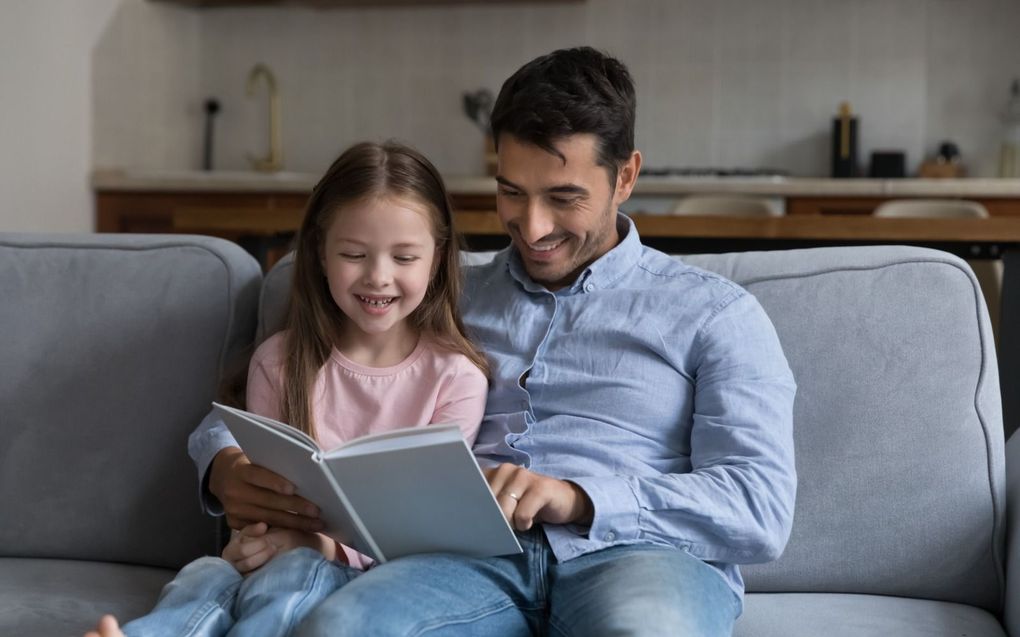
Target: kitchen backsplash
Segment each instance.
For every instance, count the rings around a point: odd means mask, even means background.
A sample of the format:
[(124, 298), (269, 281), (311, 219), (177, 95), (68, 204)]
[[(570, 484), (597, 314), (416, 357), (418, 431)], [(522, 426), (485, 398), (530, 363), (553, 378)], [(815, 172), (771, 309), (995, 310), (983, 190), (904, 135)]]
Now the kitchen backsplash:
[(290, 8), (189, 9), (134, 0), (124, 0), (93, 53), (94, 163), (97, 167), (198, 168), (202, 160), (202, 101), (213, 95), (223, 105), (215, 124), (215, 166), (222, 169), (247, 169), (246, 154), (264, 155), (267, 141), (264, 86), (251, 99), (245, 95), (245, 79), (255, 62), (267, 63), (279, 80), (285, 170), (321, 172), (340, 149), (357, 140), (395, 137), (419, 147), (447, 174), (477, 174), (483, 171), (483, 137), (461, 109), (461, 93), (484, 87), (496, 92), (502, 80), (526, 60), (559, 47), (587, 44), (609, 51), (627, 62), (636, 80), (639, 100), (637, 142), (649, 166), (770, 167), (809, 177), (828, 175), (830, 122), (841, 100), (848, 100), (860, 118), (861, 160), (873, 150), (902, 149), (910, 172), (945, 139), (956, 141), (972, 175), (995, 175), (1002, 126), (997, 118), (1006, 100), (1011, 79), (1020, 73), (1020, 4), (1011, 0), (684, 0), (588, 0), (579, 4), (504, 6), (457, 5), (326, 10)]

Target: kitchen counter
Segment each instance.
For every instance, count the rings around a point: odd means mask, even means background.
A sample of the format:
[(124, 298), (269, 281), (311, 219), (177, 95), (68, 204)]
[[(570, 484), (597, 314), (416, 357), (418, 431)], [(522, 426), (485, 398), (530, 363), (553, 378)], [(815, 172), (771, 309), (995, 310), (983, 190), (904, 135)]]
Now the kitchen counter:
[[(656, 177), (640, 177), (634, 191), (635, 196), (663, 197), (710, 193), (758, 195), (776, 197), (855, 197), (888, 198), (895, 197), (1020, 198), (1020, 179), (973, 178), (953, 179), (838, 179), (783, 177)], [(93, 172), (92, 181), (93, 190), (116, 192), (148, 192), (291, 193), (298, 194), (310, 192), (320, 176), (311, 173), (287, 172), (268, 174), (239, 171), (119, 171), (104, 170)], [(495, 194), (496, 186), (491, 176), (444, 176), (450, 195), (491, 196)]]

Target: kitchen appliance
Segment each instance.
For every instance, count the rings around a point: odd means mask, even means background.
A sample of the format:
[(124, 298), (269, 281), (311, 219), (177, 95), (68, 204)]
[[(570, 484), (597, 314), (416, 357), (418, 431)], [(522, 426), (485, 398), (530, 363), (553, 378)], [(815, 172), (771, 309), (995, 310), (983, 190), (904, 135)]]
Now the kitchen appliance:
[(853, 115), (848, 102), (841, 102), (839, 109), (838, 116), (833, 119), (832, 132), (832, 177), (837, 178), (844, 178), (857, 177), (859, 173), (857, 157), (858, 153), (858, 139), (859, 125), (858, 118)]
[(938, 151), (935, 157), (922, 162), (919, 171), (919, 176), (923, 178), (959, 178), (965, 176), (966, 172), (963, 164), (958, 146), (954, 142), (947, 140), (940, 143)]
[(203, 170), (210, 171), (213, 169), (213, 137), (214, 119), (216, 115), (220, 110), (220, 102), (214, 98), (208, 98), (204, 103), (205, 122), (204, 129), (203, 152)]
[(484, 157), (486, 174), (491, 176), (496, 174), (497, 158), (494, 141), (491, 134), (490, 118), (494, 100), (493, 93), (484, 87), (473, 92), (465, 92), (462, 96), (462, 103), (464, 112), (471, 121), (484, 133)]
[(874, 178), (901, 178), (905, 177), (905, 152), (896, 150), (889, 150), (885, 151), (872, 151), (869, 169), (869, 177)]
[(1004, 135), (1001, 148), (999, 171), (999, 176), (1009, 178), (1020, 177), (1020, 80), (1013, 80), (1011, 87), (1011, 94), (1002, 115), (1002, 119), (1005, 125)]

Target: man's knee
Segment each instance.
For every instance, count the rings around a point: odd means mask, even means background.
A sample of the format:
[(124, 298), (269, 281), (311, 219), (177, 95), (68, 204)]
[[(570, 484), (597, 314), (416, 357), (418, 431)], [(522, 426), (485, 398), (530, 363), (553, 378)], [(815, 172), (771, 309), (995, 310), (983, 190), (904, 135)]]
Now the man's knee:
[(374, 602), (371, 595), (360, 594), (348, 587), (341, 591), (338, 591), (325, 599), (302, 621), (295, 632), (295, 637), (370, 637), (376, 635), (408, 635), (412, 626), (407, 625), (400, 613), (394, 612), (400, 605), (394, 604), (388, 609)]

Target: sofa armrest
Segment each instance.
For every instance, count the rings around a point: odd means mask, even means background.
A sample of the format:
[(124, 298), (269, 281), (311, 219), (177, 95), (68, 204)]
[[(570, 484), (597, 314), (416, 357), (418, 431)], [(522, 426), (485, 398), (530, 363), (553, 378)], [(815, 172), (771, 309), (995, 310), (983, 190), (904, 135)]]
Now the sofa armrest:
[(1008, 634), (1015, 637), (1020, 636), (1020, 431), (1012, 435), (1005, 446), (1007, 482), (1006, 484), (1007, 498), (1006, 510), (1007, 528), (1006, 597), (1004, 611), (1004, 622)]

